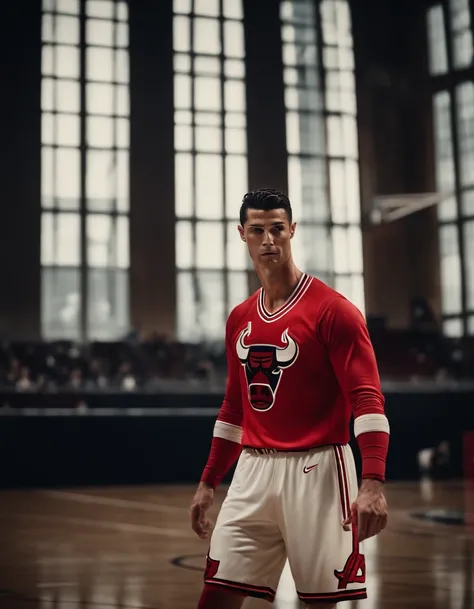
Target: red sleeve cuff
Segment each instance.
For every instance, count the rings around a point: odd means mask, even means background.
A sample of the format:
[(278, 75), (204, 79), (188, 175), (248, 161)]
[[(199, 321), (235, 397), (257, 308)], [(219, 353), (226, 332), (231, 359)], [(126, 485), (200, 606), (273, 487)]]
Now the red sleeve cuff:
[(211, 448), (208, 460), (201, 477), (201, 481), (206, 483), (214, 489), (218, 486), (227, 472), (239, 456), (242, 448), (240, 444), (218, 437), (214, 437), (212, 441)]
[(389, 434), (384, 432), (375, 431), (371, 432), (361, 433), (357, 438), (358, 443), (362, 459), (362, 478), (369, 478), (379, 480), (383, 482), (385, 481), (386, 462), (389, 444)]

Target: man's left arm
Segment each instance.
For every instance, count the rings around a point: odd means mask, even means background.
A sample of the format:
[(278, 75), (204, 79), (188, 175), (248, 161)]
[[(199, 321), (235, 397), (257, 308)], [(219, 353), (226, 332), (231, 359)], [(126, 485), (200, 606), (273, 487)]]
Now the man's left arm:
[(340, 298), (331, 303), (322, 320), (322, 329), (325, 336), (333, 369), (341, 389), (351, 405), (354, 418), (354, 431), (362, 457), (362, 481), (358, 497), (352, 509), (352, 519), (357, 521), (360, 541), (377, 534), (385, 527), (387, 520), (387, 506), (383, 491), (390, 430), (384, 407), (384, 402), (375, 355), (365, 321), (359, 310), (347, 300)]

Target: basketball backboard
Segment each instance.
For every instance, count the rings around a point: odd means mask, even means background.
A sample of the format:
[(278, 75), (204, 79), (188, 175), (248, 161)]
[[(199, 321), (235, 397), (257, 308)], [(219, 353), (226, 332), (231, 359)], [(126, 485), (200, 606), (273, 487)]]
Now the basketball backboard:
[(445, 199), (452, 196), (452, 193), (444, 193), (431, 192), (427, 193), (421, 193), (382, 195), (374, 197), (372, 208), (370, 215), (370, 223), (374, 225), (391, 222), (416, 212), (427, 207), (438, 204)]

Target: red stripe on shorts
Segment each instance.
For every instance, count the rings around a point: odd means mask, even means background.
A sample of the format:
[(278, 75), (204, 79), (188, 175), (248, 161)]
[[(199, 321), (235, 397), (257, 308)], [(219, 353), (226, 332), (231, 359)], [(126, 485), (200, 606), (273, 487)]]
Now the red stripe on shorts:
[(344, 521), (348, 517), (350, 510), (349, 497), (347, 485), (347, 477), (343, 454), (342, 448), (339, 446), (333, 446), (334, 450), (337, 468), (338, 479), (340, 495), (342, 513)]

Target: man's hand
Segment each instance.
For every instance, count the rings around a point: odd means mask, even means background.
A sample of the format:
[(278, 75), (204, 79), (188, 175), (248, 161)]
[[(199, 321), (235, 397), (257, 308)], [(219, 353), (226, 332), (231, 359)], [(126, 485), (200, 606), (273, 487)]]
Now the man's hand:
[(351, 508), (351, 513), (343, 524), (345, 529), (349, 530), (352, 523), (356, 524), (358, 528), (358, 540), (361, 542), (380, 533), (386, 527), (387, 521), (387, 502), (383, 493), (383, 483), (376, 480), (368, 479), (363, 479), (357, 498)]
[(192, 528), (201, 539), (205, 539), (209, 538), (213, 526), (211, 521), (207, 518), (206, 514), (212, 505), (214, 496), (214, 490), (203, 482), (200, 482), (194, 496), (189, 510), (191, 517)]

